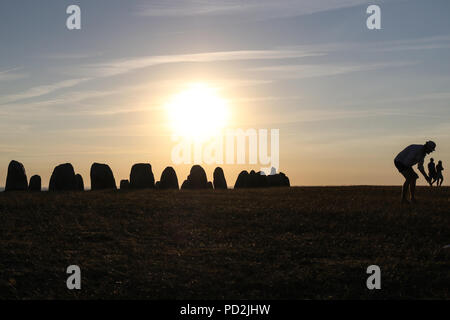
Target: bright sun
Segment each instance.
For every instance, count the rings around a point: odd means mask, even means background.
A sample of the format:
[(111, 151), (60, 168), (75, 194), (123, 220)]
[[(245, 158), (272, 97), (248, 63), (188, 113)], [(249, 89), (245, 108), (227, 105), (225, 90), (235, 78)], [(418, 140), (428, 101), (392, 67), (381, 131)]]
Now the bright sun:
[(192, 84), (185, 90), (173, 96), (166, 106), (174, 133), (180, 136), (201, 140), (207, 140), (220, 132), (225, 126), (228, 120), (228, 105), (226, 101), (217, 94), (217, 90), (205, 84)]

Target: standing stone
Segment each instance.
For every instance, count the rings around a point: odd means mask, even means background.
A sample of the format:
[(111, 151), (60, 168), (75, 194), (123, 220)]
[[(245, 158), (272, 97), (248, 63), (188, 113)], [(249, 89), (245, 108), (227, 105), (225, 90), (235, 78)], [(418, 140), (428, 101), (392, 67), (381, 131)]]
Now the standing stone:
[(172, 167), (166, 167), (162, 173), (161, 176), (160, 180), (159, 189), (179, 189), (179, 185), (176, 172), (175, 171)]
[(155, 182), (153, 174), (151, 165), (147, 163), (141, 163), (137, 164), (133, 164), (130, 175), (130, 187), (136, 189), (154, 188), (154, 184)]
[(82, 176), (80, 174), (76, 174), (75, 177), (75, 189), (78, 191), (84, 191), (84, 182)]
[(207, 187), (205, 188), (210, 189), (212, 190), (213, 189), (213, 185), (212, 182), (208, 181), (210, 182), (207, 182)]
[(69, 163), (59, 165), (54, 169), (50, 179), (49, 186), (49, 191), (71, 191), (76, 190), (76, 183), (74, 167)]
[(181, 187), (182, 190), (187, 189), (189, 189), (189, 185), (188, 180), (184, 180)]
[(91, 167), (90, 173), (91, 183), (91, 190), (113, 189), (117, 189), (114, 176), (112, 171), (110, 167), (106, 164), (94, 163)]
[(254, 188), (258, 188), (269, 187), (269, 183), (268, 182), (267, 177), (264, 172), (256, 172), (253, 170), (252, 170), (249, 175), (249, 177), (247, 187)]
[(28, 190), (34, 192), (40, 192), (41, 190), (41, 177), (38, 175), (33, 175), (30, 179)]
[(208, 188), (208, 183), (206, 173), (204, 169), (199, 165), (194, 165), (191, 169), (189, 175), (187, 179), (187, 188), (190, 189), (204, 189)]
[(223, 170), (222, 168), (218, 167), (214, 169), (213, 177), (214, 189), (227, 189), (227, 185)]
[(290, 182), (289, 179), (284, 173), (280, 172), (279, 174), (274, 174), (267, 176), (269, 184), (271, 187), (288, 187), (290, 186)]
[(237, 179), (234, 187), (235, 189), (242, 188), (263, 188), (268, 187), (270, 186), (268, 177), (262, 171), (258, 172), (251, 170), (250, 174), (246, 171), (242, 171), (239, 175)]
[(28, 188), (28, 183), (26, 173), (23, 164), (14, 160), (9, 163), (7, 176), (5, 188), (5, 191), (26, 191)]
[(289, 179), (285, 174), (281, 172), (277, 174), (272, 170), (271, 175), (267, 176), (262, 172), (256, 172), (253, 170), (249, 173), (246, 171), (242, 171), (239, 175), (237, 179), (234, 187), (235, 189), (242, 188), (255, 188), (278, 187), (289, 187), (290, 183)]
[(157, 181), (155, 184), (155, 188), (159, 190), (160, 188), (161, 190), (160, 185), (160, 181)]
[(243, 188), (247, 188), (248, 183), (249, 173), (245, 170), (243, 170), (238, 176), (235, 183), (234, 188), (235, 189)]
[(125, 190), (130, 188), (130, 184), (128, 180), (126, 178), (125, 180), (121, 180), (120, 183), (120, 188), (121, 190)]

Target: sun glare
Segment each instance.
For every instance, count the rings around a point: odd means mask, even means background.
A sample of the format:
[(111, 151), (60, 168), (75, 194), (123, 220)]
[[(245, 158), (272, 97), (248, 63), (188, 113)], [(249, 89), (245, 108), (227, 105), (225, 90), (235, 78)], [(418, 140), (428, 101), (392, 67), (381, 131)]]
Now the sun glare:
[(169, 120), (175, 134), (181, 136), (198, 140), (206, 140), (221, 132), (224, 128), (228, 119), (228, 106), (226, 101), (218, 95), (217, 90), (205, 84), (193, 84), (183, 91), (173, 96), (167, 105)]

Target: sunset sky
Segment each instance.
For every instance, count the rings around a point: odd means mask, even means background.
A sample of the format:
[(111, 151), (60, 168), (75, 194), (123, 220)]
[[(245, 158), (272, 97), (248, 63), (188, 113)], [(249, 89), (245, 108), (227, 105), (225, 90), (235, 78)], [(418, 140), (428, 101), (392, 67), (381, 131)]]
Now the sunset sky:
[[(174, 165), (171, 158), (175, 120), (166, 107), (195, 84), (202, 84), (226, 105), (227, 119), (219, 114), (225, 128), (280, 129), (280, 169), (288, 175), (292, 185), (310, 185), (399, 184), (402, 179), (392, 163), (395, 155), (409, 144), (434, 140), (437, 144), (434, 159), (450, 162), (450, 1), (396, 0), (376, 1), (354, 0), (180, 0), (134, 1), (115, 0), (55, 1), (2, 0), (0, 8), (0, 186), (4, 186), (8, 162), (13, 159), (24, 163), (28, 177), (38, 173), (47, 187), (53, 167), (69, 161), (90, 186), (89, 169), (93, 161), (111, 165), (117, 182), (128, 177), (133, 163), (150, 162), (157, 181), (166, 166), (174, 166), (181, 184), (192, 165)], [(72, 4), (81, 6), (82, 30), (69, 31), (66, 27), (66, 7)], [(381, 30), (368, 30), (366, 26), (366, 7), (374, 3), (381, 7)], [(230, 187), (242, 169), (259, 169), (261, 165), (222, 165)], [(210, 180), (215, 166), (204, 165)], [(186, 112), (187, 121), (196, 122)]]

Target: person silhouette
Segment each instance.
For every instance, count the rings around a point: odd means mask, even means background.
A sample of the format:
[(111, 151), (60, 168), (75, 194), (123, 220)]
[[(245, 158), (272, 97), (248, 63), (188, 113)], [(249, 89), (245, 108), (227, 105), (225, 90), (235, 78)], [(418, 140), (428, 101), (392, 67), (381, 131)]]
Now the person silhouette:
[(440, 160), (439, 159), (438, 164), (436, 167), (436, 176), (437, 186), (441, 186), (444, 179), (442, 173), (442, 172), (444, 169), (442, 165), (442, 161)]
[(407, 147), (403, 150), (395, 157), (394, 162), (395, 166), (405, 179), (402, 189), (401, 204), (410, 203), (406, 198), (409, 189), (411, 202), (416, 203), (415, 194), (416, 181), (419, 177), (412, 167), (417, 164), (418, 169), (425, 178), (428, 183), (431, 184), (431, 180), (426, 173), (423, 166), (425, 157), (428, 154), (435, 151), (436, 145), (433, 141), (427, 141), (424, 145), (414, 144)]
[(430, 185), (431, 187), (436, 180), (437, 180), (436, 175), (436, 168), (435, 163), (433, 158), (430, 158), (430, 162), (428, 164), (428, 174), (431, 181)]

